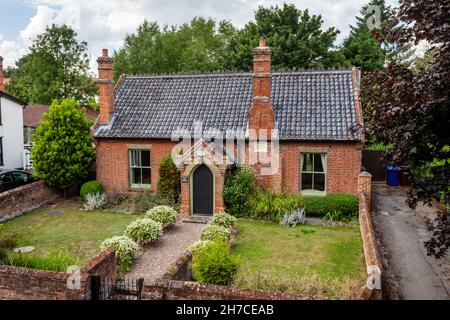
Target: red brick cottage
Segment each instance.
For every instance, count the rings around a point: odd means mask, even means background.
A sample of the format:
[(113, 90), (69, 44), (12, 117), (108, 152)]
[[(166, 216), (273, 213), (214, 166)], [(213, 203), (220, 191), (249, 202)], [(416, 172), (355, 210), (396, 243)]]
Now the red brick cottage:
[(226, 73), (137, 76), (122, 76), (116, 85), (113, 80), (113, 60), (105, 49), (99, 59), (100, 113), (99, 122), (95, 132), (97, 155), (97, 178), (109, 193), (133, 193), (157, 189), (159, 162), (170, 153), (181, 173), (182, 201), (181, 209), (183, 214), (210, 214), (224, 210), (222, 191), (227, 170), (237, 163), (246, 163), (256, 168), (261, 184), (274, 190), (300, 194), (357, 193), (357, 182), (360, 168), (363, 137), (360, 130), (362, 115), (359, 99), (359, 82), (357, 70), (328, 70), (271, 72), (271, 51), (261, 38), (260, 45), (253, 50), (254, 60), (253, 73)]

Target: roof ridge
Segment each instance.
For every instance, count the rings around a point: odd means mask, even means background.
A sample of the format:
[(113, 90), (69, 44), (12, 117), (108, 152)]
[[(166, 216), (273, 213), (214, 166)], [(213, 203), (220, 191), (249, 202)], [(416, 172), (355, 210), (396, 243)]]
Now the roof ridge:
[(126, 78), (151, 78), (149, 77), (156, 78), (167, 78), (188, 77), (202, 77), (207, 76), (211, 77), (218, 76), (238, 76), (251, 75), (251, 71), (245, 72), (247, 71), (212, 71), (210, 72), (182, 72), (166, 73), (144, 74), (131, 75), (127, 75)]
[[(164, 73), (147, 74), (127, 75), (125, 79), (133, 79), (156, 78), (178, 78), (201, 77), (208, 77), (231, 76), (247, 76), (252, 75), (252, 71), (212, 71), (210, 72), (186, 72)], [(278, 70), (273, 70), (272, 74), (276, 75), (293, 74), (321, 74), (344, 73), (350, 73), (353, 71), (348, 68), (341, 68), (337, 69), (300, 69)]]

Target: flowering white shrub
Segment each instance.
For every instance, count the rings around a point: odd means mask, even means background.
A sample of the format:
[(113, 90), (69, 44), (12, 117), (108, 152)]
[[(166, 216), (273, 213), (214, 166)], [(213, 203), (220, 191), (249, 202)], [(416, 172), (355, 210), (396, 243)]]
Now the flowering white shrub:
[(117, 265), (127, 270), (131, 267), (134, 255), (134, 254), (139, 248), (137, 244), (133, 240), (126, 236), (116, 236), (106, 239), (100, 244), (100, 248), (102, 251), (108, 249), (106, 248), (111, 248), (115, 250), (116, 257), (116, 261)]
[(201, 240), (221, 241), (222, 240), (229, 241), (231, 236), (231, 233), (229, 229), (220, 226), (208, 224), (202, 231), (200, 237)]
[(89, 193), (85, 195), (84, 200), (84, 204), (83, 206), (85, 211), (91, 211), (97, 209), (101, 209), (105, 206), (107, 202), (106, 195), (103, 193)]
[(151, 209), (146, 213), (145, 218), (148, 218), (160, 223), (164, 226), (175, 224), (177, 220), (177, 212), (172, 208), (168, 206), (160, 205), (162, 206), (157, 206)]
[(286, 212), (281, 221), (280, 224), (281, 225), (288, 227), (292, 226), (293, 227), (294, 227), (298, 224), (304, 224), (306, 219), (305, 208), (300, 208), (302, 209), (296, 209), (292, 211), (288, 212)]
[(127, 227), (124, 234), (132, 239), (138, 243), (142, 244), (146, 242), (150, 242), (155, 240), (162, 236), (163, 232), (162, 233), (163, 228), (162, 224), (151, 219), (145, 218), (141, 219), (138, 219), (134, 221), (129, 225)]
[(221, 212), (214, 215), (209, 222), (209, 224), (213, 225), (217, 225), (225, 228), (229, 228), (233, 226), (237, 220), (237, 219), (229, 214), (224, 212)]
[(200, 240), (193, 244), (189, 247), (189, 250), (192, 254), (192, 256), (196, 256), (199, 251), (205, 247), (208, 243), (213, 242), (210, 240)]

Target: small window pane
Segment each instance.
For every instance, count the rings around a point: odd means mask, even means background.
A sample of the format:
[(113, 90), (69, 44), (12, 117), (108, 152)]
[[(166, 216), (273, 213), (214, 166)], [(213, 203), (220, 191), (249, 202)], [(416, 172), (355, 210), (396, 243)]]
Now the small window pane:
[(131, 150), (130, 161), (131, 161), (131, 165), (132, 167), (136, 167), (140, 165), (139, 156), (139, 150)]
[(314, 190), (323, 191), (325, 191), (325, 175), (321, 173), (315, 173), (314, 176)]
[(150, 184), (151, 182), (151, 173), (150, 168), (142, 168), (142, 184)]
[(134, 184), (141, 184), (141, 169), (139, 168), (132, 168), (131, 171), (131, 183)]
[(303, 154), (303, 167), (302, 171), (313, 171), (313, 165), (312, 167), (313, 159), (312, 161), (313, 154)]
[(148, 150), (142, 150), (141, 153), (141, 166), (146, 167), (150, 167), (150, 151)]
[(324, 172), (324, 170), (322, 162), (322, 155), (320, 154), (314, 154), (314, 172)]
[(312, 178), (313, 174), (309, 173), (303, 173), (302, 176), (301, 186), (302, 190), (308, 190), (312, 189)]

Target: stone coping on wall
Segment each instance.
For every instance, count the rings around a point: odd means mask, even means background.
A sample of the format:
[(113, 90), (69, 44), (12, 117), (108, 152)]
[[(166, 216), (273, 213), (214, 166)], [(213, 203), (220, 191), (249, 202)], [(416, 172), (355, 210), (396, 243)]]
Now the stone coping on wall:
[(366, 266), (368, 277), (366, 283), (360, 292), (359, 299), (364, 300), (377, 299), (381, 299), (381, 288), (382, 264), (379, 257), (375, 235), (371, 218), (368, 200), (364, 194), (360, 192), (359, 197), (359, 217), (360, 229), (364, 252)]
[(196, 282), (164, 279), (160, 279), (144, 285), (143, 294), (143, 299), (150, 300), (237, 300), (319, 300), (313, 296), (301, 295), (296, 295), (280, 292), (243, 288), (239, 288), (230, 286), (216, 285), (207, 285)]

